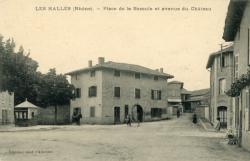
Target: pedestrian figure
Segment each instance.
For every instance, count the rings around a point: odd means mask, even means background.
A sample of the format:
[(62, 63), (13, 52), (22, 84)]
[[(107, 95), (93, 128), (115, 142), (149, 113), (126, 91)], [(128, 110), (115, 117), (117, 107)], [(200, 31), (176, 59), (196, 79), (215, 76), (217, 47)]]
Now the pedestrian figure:
[(127, 114), (126, 119), (127, 126), (131, 126), (131, 118), (129, 114), (128, 116)]
[(181, 110), (177, 109), (177, 118), (181, 117), (180, 116), (180, 111)]
[(72, 116), (72, 123), (75, 123), (77, 119), (77, 114), (75, 110)]
[(193, 115), (193, 123), (196, 124), (197, 122), (197, 116), (195, 112)]
[(82, 114), (80, 113), (78, 113), (77, 118), (77, 125), (80, 125), (80, 119), (82, 118)]
[(141, 126), (140, 125), (140, 116), (137, 112), (137, 127)]
[(220, 131), (221, 126), (220, 122), (220, 118), (218, 116), (216, 123), (215, 129), (218, 131)]

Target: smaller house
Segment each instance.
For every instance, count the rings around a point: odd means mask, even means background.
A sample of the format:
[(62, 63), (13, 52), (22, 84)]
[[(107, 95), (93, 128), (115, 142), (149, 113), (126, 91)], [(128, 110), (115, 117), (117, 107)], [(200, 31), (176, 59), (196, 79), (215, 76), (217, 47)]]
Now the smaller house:
[(184, 88), (183, 89), (184, 84), (183, 82), (177, 81), (173, 81), (169, 82), (167, 87), (168, 91), (168, 97), (167, 102), (168, 100), (168, 106), (170, 110), (170, 112), (168, 113), (176, 114), (178, 108), (179, 110), (180, 108), (181, 112), (189, 112), (190, 110), (189, 105), (188, 107), (185, 103), (186, 98), (187, 99), (190, 94), (191, 93)]
[(26, 99), (24, 102), (16, 106), (15, 107), (14, 111), (15, 117), (15, 124), (18, 126), (25, 126), (36, 125), (37, 123), (38, 107), (35, 105), (31, 103)]
[(186, 104), (190, 104), (191, 110), (191, 111), (196, 113), (200, 118), (207, 118), (205, 119), (209, 120), (209, 109), (210, 93), (210, 89), (208, 88), (209, 89), (204, 89), (192, 91), (191, 94), (185, 101)]

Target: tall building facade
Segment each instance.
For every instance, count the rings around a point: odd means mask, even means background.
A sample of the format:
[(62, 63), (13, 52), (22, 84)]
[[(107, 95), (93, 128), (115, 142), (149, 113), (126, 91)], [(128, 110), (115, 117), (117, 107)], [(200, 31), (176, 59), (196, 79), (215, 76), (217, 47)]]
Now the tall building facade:
[[(228, 42), (234, 42), (234, 72), (233, 76), (235, 81), (241, 79), (242, 75), (247, 74), (250, 64), (250, 0), (231, 0), (229, 4), (227, 15), (224, 28), (223, 39)], [(249, 95), (250, 90), (250, 86), (246, 86), (240, 91), (240, 95), (233, 98), (234, 114), (235, 121), (233, 123), (236, 129), (240, 145), (249, 150), (250, 150), (250, 93)]]
[(215, 123), (217, 119), (219, 119), (223, 128), (232, 127), (233, 119), (233, 115), (232, 98), (227, 95), (226, 96), (226, 91), (230, 88), (233, 81), (234, 63), (233, 50), (233, 46), (231, 46), (217, 52), (211, 54), (209, 57), (206, 68), (210, 70), (210, 110), (209, 108), (210, 114), (210, 119), (211, 123)]
[(71, 101), (71, 117), (74, 112), (81, 112), (83, 117), (80, 122), (84, 123), (109, 124), (123, 123), (127, 115), (131, 115), (134, 120), (147, 121), (168, 118), (167, 109), (167, 80), (174, 76), (164, 73), (162, 68), (159, 70), (154, 70), (137, 65), (122, 63), (110, 62), (112, 61), (105, 62), (104, 58), (100, 57), (97, 64), (93, 66), (91, 61), (89, 61), (89, 66), (86, 68), (70, 72), (66, 74), (71, 76), (71, 83), (76, 87), (76, 98)]

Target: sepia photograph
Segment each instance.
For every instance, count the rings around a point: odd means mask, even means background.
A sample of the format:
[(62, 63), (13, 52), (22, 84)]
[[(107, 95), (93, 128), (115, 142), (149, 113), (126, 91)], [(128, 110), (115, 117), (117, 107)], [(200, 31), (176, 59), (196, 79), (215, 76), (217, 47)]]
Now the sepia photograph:
[(0, 0), (0, 161), (250, 161), (250, 0), (61, 0)]

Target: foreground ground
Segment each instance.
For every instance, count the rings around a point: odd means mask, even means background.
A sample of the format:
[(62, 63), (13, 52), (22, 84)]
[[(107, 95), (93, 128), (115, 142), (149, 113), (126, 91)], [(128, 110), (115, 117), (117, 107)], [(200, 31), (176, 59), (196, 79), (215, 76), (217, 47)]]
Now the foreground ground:
[(109, 126), (103, 125), (62, 126), (53, 128), (49, 130), (44, 129), (12, 132), (0, 132), (0, 161), (56, 161), (78, 161), (82, 160), (101, 161), (184, 161), (250, 161), (250, 153), (245, 151), (237, 146), (227, 145), (224, 133), (207, 132), (197, 125), (192, 124), (189, 115), (185, 115), (179, 119), (175, 119), (157, 122), (143, 123), (139, 128), (135, 123), (131, 128), (124, 125)]

